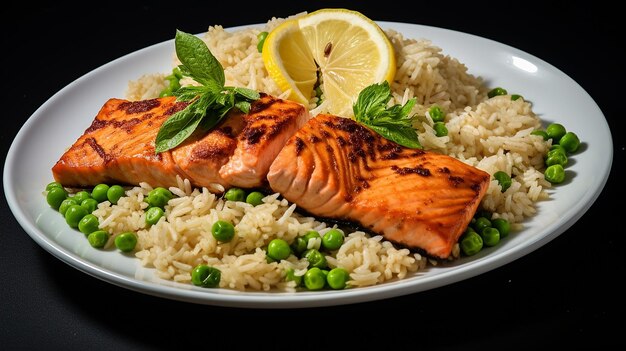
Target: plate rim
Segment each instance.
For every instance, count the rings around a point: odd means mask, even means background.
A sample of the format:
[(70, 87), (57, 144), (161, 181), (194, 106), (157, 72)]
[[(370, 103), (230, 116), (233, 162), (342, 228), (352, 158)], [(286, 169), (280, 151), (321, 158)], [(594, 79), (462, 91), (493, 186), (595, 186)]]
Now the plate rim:
[[(188, 302), (229, 307), (260, 308), (290, 308), (315, 307), (357, 303), (395, 297), (432, 289), (471, 278), (507, 264), (539, 248), (563, 233), (582, 217), (595, 202), (605, 187), (613, 164), (613, 147), (609, 147), (608, 161), (605, 165), (603, 176), (597, 184), (597, 191), (586, 194), (586, 199), (569, 210), (570, 218), (554, 230), (533, 240), (521, 247), (516, 246), (498, 253), (490, 253), (480, 259), (481, 265), (470, 264), (457, 267), (451, 271), (440, 275), (421, 277), (413, 281), (400, 280), (372, 286), (339, 291), (281, 293), (254, 292), (256, 291), (219, 293), (182, 289), (177, 287), (129, 277), (80, 258), (76, 253), (69, 252), (44, 234), (42, 230), (31, 224), (29, 215), (19, 205), (19, 200), (11, 187), (14, 178), (12, 165), (16, 162), (18, 145), (23, 142), (24, 136), (45, 110), (75, 86), (101, 71), (121, 63), (132, 56), (139, 55), (156, 46), (172, 44), (174, 38), (153, 44), (123, 55), (84, 74), (57, 91), (29, 116), (11, 142), (4, 164), (3, 177), (3, 184), (5, 196), (12, 213), (24, 231), (41, 247), (65, 263), (91, 276), (112, 284), (138, 292), (169, 299)], [(476, 40), (482, 40), (530, 58), (544, 65), (567, 79), (584, 93), (597, 110), (604, 123), (603, 127), (608, 131), (609, 145), (613, 145), (610, 130), (605, 116), (593, 97), (573, 79), (558, 68), (538, 57), (509, 45), (470, 33), (439, 27), (404, 22), (376, 21), (382, 27), (390, 28), (399, 27), (426, 28), (430, 30), (442, 31), (454, 35), (469, 36)], [(263, 25), (262, 23), (225, 28), (225, 30), (236, 30)], [(199, 36), (207, 32), (195, 34)]]

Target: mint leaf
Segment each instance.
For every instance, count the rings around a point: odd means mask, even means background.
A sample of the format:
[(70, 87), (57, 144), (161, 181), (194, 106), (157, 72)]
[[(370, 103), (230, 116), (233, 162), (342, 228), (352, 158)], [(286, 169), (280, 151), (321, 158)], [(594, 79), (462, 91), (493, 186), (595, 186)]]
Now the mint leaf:
[(206, 86), (186, 86), (180, 88), (172, 94), (177, 97), (177, 101), (190, 101), (203, 94), (209, 91)]
[(155, 142), (155, 152), (158, 153), (164, 152), (177, 146), (194, 132), (204, 116), (202, 115), (193, 113), (185, 109), (174, 114), (162, 125), (157, 135)]
[(353, 110), (356, 120), (362, 122), (368, 122), (381, 115), (385, 110), (387, 104), (391, 98), (391, 91), (387, 81), (380, 84), (373, 84), (363, 89), (360, 93), (355, 104), (353, 106)]
[(238, 87), (234, 87), (236, 88), (233, 88), (234, 93), (240, 97), (251, 100), (256, 100), (260, 98), (260, 94), (257, 91), (245, 88)]
[(260, 93), (247, 88), (225, 87), (225, 78), (223, 68), (219, 62), (212, 54), (204, 42), (196, 36), (177, 30), (175, 40), (176, 52), (182, 64), (178, 66), (180, 76), (189, 76), (202, 86), (187, 86), (178, 88), (173, 94), (177, 97), (177, 101), (184, 101), (191, 102), (186, 108), (169, 117), (160, 128), (155, 141), (155, 150), (157, 154), (176, 147), (192, 134), (199, 127), (208, 131), (221, 122), (232, 108), (236, 107), (247, 114), (251, 106), (250, 102), (260, 98)]
[(177, 30), (175, 38), (176, 53), (178, 58), (182, 63), (184, 67), (181, 72), (188, 75), (199, 83), (208, 86), (214, 86), (223, 87), (225, 82), (223, 67), (219, 62), (212, 54), (204, 42), (199, 38), (193, 35)]
[(417, 132), (412, 128), (390, 128), (381, 126), (373, 125), (368, 126), (382, 136), (387, 139), (395, 142), (400, 145), (410, 148), (422, 148), (418, 138)]
[(234, 106), (234, 96), (233, 94), (228, 92), (224, 92), (217, 95), (216, 100), (216, 102), (222, 106), (230, 106), (230, 107)]
[(251, 106), (250, 102), (246, 101), (239, 101), (235, 103), (235, 107), (236, 107), (241, 111), (246, 114), (249, 113)]
[(396, 104), (392, 106), (387, 106), (391, 98), (391, 90), (386, 80), (379, 84), (373, 84), (363, 89), (360, 93), (353, 107), (353, 111), (355, 116), (355, 120), (369, 127), (385, 138), (406, 147), (413, 148), (422, 148), (416, 131), (412, 126), (414, 117), (409, 115), (416, 102), (415, 98), (411, 99), (404, 105)]

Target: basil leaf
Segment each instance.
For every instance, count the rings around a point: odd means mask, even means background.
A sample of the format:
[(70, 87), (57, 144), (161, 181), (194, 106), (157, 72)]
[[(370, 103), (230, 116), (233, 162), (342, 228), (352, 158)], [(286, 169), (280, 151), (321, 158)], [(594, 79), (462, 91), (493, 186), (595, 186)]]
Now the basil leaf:
[(398, 104), (387, 106), (392, 96), (390, 86), (386, 80), (379, 84), (373, 84), (363, 89), (360, 93), (353, 107), (353, 111), (355, 116), (355, 120), (369, 127), (385, 138), (406, 147), (413, 148), (422, 148), (416, 131), (413, 127), (413, 117), (409, 117), (408, 115), (416, 103), (416, 99), (412, 98), (403, 105)]
[(355, 104), (352, 106), (356, 121), (369, 121), (380, 115), (384, 112), (387, 104), (391, 97), (391, 91), (388, 82), (384, 81), (383, 83), (377, 84), (373, 84), (363, 89), (360, 93)]
[(226, 115), (234, 106), (234, 96), (230, 95), (230, 99), (229, 97), (222, 106), (215, 109), (220, 119)]
[(248, 112), (251, 106), (250, 101), (258, 99), (261, 95), (253, 90), (245, 88), (225, 87), (225, 78), (223, 68), (219, 61), (214, 57), (204, 42), (196, 36), (177, 30), (175, 39), (176, 53), (182, 64), (178, 66), (179, 75), (191, 77), (202, 86), (187, 86), (177, 89), (174, 93), (178, 101), (184, 101), (191, 102), (185, 109), (174, 114), (161, 126), (155, 141), (155, 150), (157, 154), (175, 147), (191, 135), (198, 127), (209, 130), (216, 126), (228, 113), (235, 106), (243, 111)]
[(178, 101), (190, 101), (202, 94), (207, 93), (208, 89), (203, 86), (186, 86), (180, 88), (174, 92), (174, 96), (176, 96)]
[[(404, 116), (408, 116), (408, 115), (416, 104), (416, 99), (415, 97), (413, 98), (408, 100), (405, 104), (401, 109), (400, 114)], [(413, 118), (409, 118), (409, 120), (413, 121)]]
[(224, 118), (228, 112), (229, 112), (230, 108), (222, 107), (221, 109), (208, 111), (206, 116), (202, 122), (201, 127), (206, 130), (210, 130), (220, 123)]
[(200, 114), (205, 115), (210, 107), (215, 103), (218, 94), (205, 93), (199, 97), (192, 106), (190, 104), (189, 108), (196, 114)]
[(175, 40), (176, 53), (178, 58), (184, 66), (181, 72), (186, 73), (197, 82), (206, 86), (216, 86), (223, 87), (225, 82), (223, 67), (210, 51), (205, 43), (199, 38), (194, 35), (177, 30)]
[(250, 102), (246, 101), (239, 101), (235, 103), (235, 107), (236, 107), (241, 111), (246, 114), (249, 113), (251, 106)]
[(416, 130), (412, 128), (396, 128), (392, 129), (380, 126), (374, 125), (368, 126), (385, 138), (394, 142), (400, 145), (410, 148), (422, 148)]
[(176, 113), (168, 118), (161, 127), (157, 135), (155, 142), (155, 153), (161, 153), (177, 146), (194, 132), (204, 115), (192, 113), (187, 108)]
[(257, 91), (245, 88), (237, 87), (236, 86), (233, 90), (235, 94), (246, 99), (252, 100), (256, 100), (260, 98), (260, 94)]
[(160, 128), (155, 141), (155, 152), (158, 153), (171, 149), (177, 146), (194, 132), (206, 114), (208, 108), (215, 102), (215, 94), (205, 93), (189, 105), (184, 109), (174, 114), (167, 119)]
[(191, 72), (189, 70), (186, 66), (181, 64), (182, 65), (178, 65), (177, 67), (181, 73), (182, 76), (191, 76)]
[(217, 103), (223, 106), (230, 106), (230, 107), (234, 106), (234, 96), (232, 93), (228, 92), (229, 93), (223, 93), (217, 94), (216, 100), (216, 104)]

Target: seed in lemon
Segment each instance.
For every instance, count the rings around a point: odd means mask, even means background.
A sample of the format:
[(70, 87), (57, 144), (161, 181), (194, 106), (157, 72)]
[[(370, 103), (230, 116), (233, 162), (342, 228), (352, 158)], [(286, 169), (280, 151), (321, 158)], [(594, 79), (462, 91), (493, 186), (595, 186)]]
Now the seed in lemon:
[(395, 74), (396, 66), (394, 50), (388, 38), (377, 24), (359, 12), (342, 9), (322, 9), (284, 23), (273, 30), (266, 39), (263, 51), (263, 59), (269, 74), (283, 91), (291, 90), (290, 99), (307, 104), (314, 95), (314, 87), (320, 83), (326, 106), (323, 111), (345, 117), (353, 117), (352, 106), (361, 90), (370, 85), (386, 80), (391, 83)]

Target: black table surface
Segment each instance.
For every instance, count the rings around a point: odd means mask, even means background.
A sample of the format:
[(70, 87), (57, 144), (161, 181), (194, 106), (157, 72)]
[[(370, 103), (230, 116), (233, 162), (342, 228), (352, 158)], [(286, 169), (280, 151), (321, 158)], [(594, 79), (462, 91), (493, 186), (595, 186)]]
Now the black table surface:
[(623, 65), (625, 40), (618, 35), (621, 25), (617, 9), (594, 3), (577, 4), (558, 2), (550, 5), (524, 2), (467, 2), (459, 4), (414, 2), (410, 5), (383, 3), (370, 5), (330, 2), (259, 3), (252, 7), (239, 2), (227, 2), (228, 11), (190, 2), (167, 6), (108, 3), (95, 9), (58, 5), (36, 6), (23, 2), (15, 10), (5, 10), (2, 23), (2, 76), (4, 83), (0, 136), (3, 160), (17, 132), (32, 113), (56, 92), (84, 74), (127, 53), (173, 38), (175, 28), (198, 34), (219, 23), (225, 27), (264, 22), (274, 16), (281, 17), (325, 7), (344, 7), (358, 10), (373, 19), (429, 25), (473, 34), (508, 44), (547, 61), (577, 81), (599, 105), (613, 131), (614, 154), (612, 172), (602, 193), (583, 217), (561, 235), (535, 251), (501, 267), (463, 281), (419, 293), (382, 300), (327, 307), (300, 309), (254, 309), (207, 306), (150, 296), (108, 283), (76, 270), (53, 256), (32, 240), (14, 218), (3, 195), (0, 199), (0, 349), (76, 349), (107, 350), (176, 349), (185, 347), (246, 346), (277, 349), (300, 348), (310, 349), (378, 346), (449, 349), (500, 347), (506, 348), (569, 345), (588, 347), (625, 346), (625, 296), (624, 229), (618, 220), (623, 213), (624, 138), (617, 128), (625, 113), (618, 107), (623, 101)]

